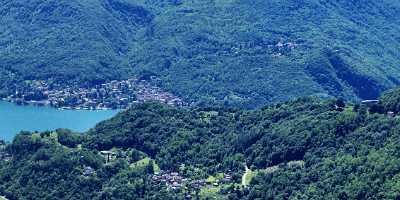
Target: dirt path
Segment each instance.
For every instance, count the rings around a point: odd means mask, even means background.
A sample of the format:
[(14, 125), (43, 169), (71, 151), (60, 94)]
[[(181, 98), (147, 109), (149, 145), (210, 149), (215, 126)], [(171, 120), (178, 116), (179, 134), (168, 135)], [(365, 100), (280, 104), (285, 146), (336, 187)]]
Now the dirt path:
[(246, 182), (246, 178), (251, 172), (251, 171), (247, 166), (247, 164), (245, 164), (245, 172), (243, 176), (242, 177), (242, 186), (246, 186), (247, 185)]

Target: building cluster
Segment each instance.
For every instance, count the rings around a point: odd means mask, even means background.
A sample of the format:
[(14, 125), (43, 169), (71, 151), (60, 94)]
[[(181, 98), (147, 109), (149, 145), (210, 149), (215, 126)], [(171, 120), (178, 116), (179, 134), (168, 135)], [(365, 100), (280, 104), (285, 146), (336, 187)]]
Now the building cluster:
[(185, 178), (178, 173), (174, 172), (160, 171), (160, 172), (153, 175), (152, 178), (153, 182), (157, 184), (165, 184), (169, 189), (173, 190), (177, 190), (188, 187), (198, 190), (199, 190), (204, 187), (216, 187), (223, 183), (225, 184), (232, 183), (232, 176), (228, 174), (224, 174), (224, 178), (221, 180), (217, 180), (214, 182), (209, 182), (205, 179), (194, 180), (187, 178)]
[(40, 80), (30, 81), (26, 87), (18, 89), (14, 93), (3, 99), (7, 101), (19, 104), (30, 104), (42, 106), (50, 106), (62, 109), (75, 109), (94, 110), (117, 109), (124, 109), (135, 103), (139, 103), (149, 101), (157, 101), (176, 106), (184, 106), (185, 104), (181, 99), (168, 92), (164, 91), (158, 87), (153, 86), (149, 83), (145, 81), (136, 79), (130, 79), (119, 81), (115, 80), (88, 88), (84, 88), (75, 86), (67, 86), (56, 84), (49, 84), (45, 81)]
[[(379, 100), (364, 100), (360, 102), (362, 103), (360, 104), (370, 107), (377, 105), (380, 103)], [(389, 111), (386, 113), (388, 117), (396, 117), (396, 113), (392, 111)]]
[(168, 105), (177, 106), (187, 106), (187, 104), (180, 98), (176, 96), (171, 93), (163, 91), (163, 90), (158, 87), (154, 86), (152, 86), (147, 82), (142, 80), (137, 82), (138, 83), (136, 87), (137, 90), (135, 91), (137, 99), (137, 102), (156, 101), (157, 101), (168, 104)]
[(307, 46), (303, 40), (299, 39), (295, 41), (291, 40), (280, 39), (280, 40), (276, 41), (278, 40), (270, 41), (272, 40), (252, 41), (235, 43), (234, 45), (220, 53), (223, 55), (234, 55), (245, 54), (264, 53), (268, 54), (274, 57), (277, 57), (289, 54), (292, 51), (297, 48), (301, 46), (303, 47), (307, 47)]
[(293, 42), (285, 42), (279, 41), (278, 43), (274, 45), (270, 45), (269, 48), (271, 48), (272, 52), (273, 52), (272, 56), (274, 57), (278, 57), (284, 55), (293, 50), (299, 45)]
[(183, 177), (176, 172), (172, 172), (160, 171), (152, 176), (152, 180), (156, 183), (160, 184), (164, 184), (170, 189), (175, 190), (180, 189), (189, 182), (189, 179), (187, 179)]
[(8, 154), (10, 153), (5, 152), (3, 147), (0, 146), (0, 161), (5, 161), (7, 162), (11, 160), (12, 159), (12, 155)]
[(224, 174), (224, 178), (222, 180), (223, 183), (229, 183), (233, 181), (232, 178), (232, 176), (228, 174)]
[(94, 175), (96, 172), (93, 168), (89, 166), (85, 166), (83, 169), (82, 174), (83, 176), (88, 177)]
[(101, 157), (102, 155), (106, 163), (109, 163), (117, 158), (117, 154), (115, 152), (111, 151), (101, 151), (100, 153)]

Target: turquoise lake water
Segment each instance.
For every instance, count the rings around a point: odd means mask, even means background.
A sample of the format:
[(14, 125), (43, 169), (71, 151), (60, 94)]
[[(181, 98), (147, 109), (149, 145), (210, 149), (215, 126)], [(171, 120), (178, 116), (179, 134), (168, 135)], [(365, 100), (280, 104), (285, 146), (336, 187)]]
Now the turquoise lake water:
[(86, 131), (95, 126), (99, 122), (112, 117), (119, 112), (115, 110), (94, 111), (80, 110), (60, 110), (48, 107), (26, 106), (18, 106), (14, 104), (2, 101), (0, 101), (0, 139), (7, 141), (11, 141), (16, 134), (23, 130), (26, 131), (38, 131), (53, 130), (59, 128), (67, 128), (79, 132)]

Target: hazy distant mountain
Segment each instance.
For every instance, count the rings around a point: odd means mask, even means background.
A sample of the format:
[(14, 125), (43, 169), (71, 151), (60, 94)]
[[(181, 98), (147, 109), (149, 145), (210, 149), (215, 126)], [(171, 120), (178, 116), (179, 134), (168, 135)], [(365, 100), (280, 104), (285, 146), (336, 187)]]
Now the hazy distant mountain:
[(252, 107), (303, 95), (338, 96), (349, 98), (375, 98), (382, 90), (399, 84), (400, 74), (400, 3), (395, 0), (370, 1), (340, 0), (336, 1), (314, 0), (283, 1), (279, 0), (194, 0), (21, 0), (3, 0), (0, 5), (0, 90), (11, 91), (13, 86), (21, 80), (52, 78), (64, 83), (78, 82), (82, 84), (93, 84), (113, 79), (122, 79), (132, 76), (142, 77), (167, 90), (187, 100), (200, 103), (219, 102), (226, 105)]

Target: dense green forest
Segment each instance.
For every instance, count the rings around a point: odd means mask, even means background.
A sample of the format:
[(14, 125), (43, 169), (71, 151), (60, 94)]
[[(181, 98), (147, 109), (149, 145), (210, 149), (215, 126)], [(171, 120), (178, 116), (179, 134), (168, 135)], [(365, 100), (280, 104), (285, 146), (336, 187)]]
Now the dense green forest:
[(69, 0), (3, 0), (0, 4), (0, 57), (0, 96), (15, 91), (24, 80), (40, 79), (70, 85), (91, 86), (108, 80), (135, 77), (142, 78), (197, 105), (206, 105), (211, 102), (227, 106), (260, 107), (268, 103), (309, 95), (342, 97), (346, 99), (368, 99), (377, 97), (381, 91), (399, 84), (399, 33), (400, 3), (396, 0), (366, 1), (349, 1), (305, 0), (295, 1), (273, 0)]
[[(378, 104), (365, 105), (345, 103), (342, 99), (323, 100), (316, 98), (304, 98), (272, 105), (255, 110), (232, 109), (215, 107), (187, 108), (176, 108), (156, 103), (139, 104), (96, 126), (85, 134), (78, 134), (62, 129), (51, 132), (34, 133), (22, 132), (9, 144), (0, 143), (0, 195), (10, 199), (240, 199), (395, 199), (400, 199), (400, 155), (399, 118), (389, 113), (399, 113), (400, 90), (393, 90), (383, 94)], [(175, 183), (163, 182), (161, 174), (165, 173), (165, 177), (174, 176)], [(203, 186), (200, 180), (205, 180)]]
[[(152, 200), (165, 199), (288, 200), (313, 199), (400, 200), (400, 89), (383, 92), (400, 84), (400, 4), (398, 0), (334, 0), (139, 0), (1, 0), (0, 8), (0, 99), (30, 88), (25, 85), (34, 82), (44, 83), (49, 90), (85, 88), (89, 91), (101, 84), (115, 80), (134, 79), (172, 94), (191, 106), (175, 107), (155, 102), (136, 104), (109, 120), (103, 121), (85, 133), (77, 133), (64, 129), (41, 132), (20, 132), (11, 143), (0, 141), (0, 200), (60, 199), (73, 200), (83, 199), (106, 200), (135, 199)], [(380, 99), (376, 103), (372, 101), (359, 103), (361, 99)]]

